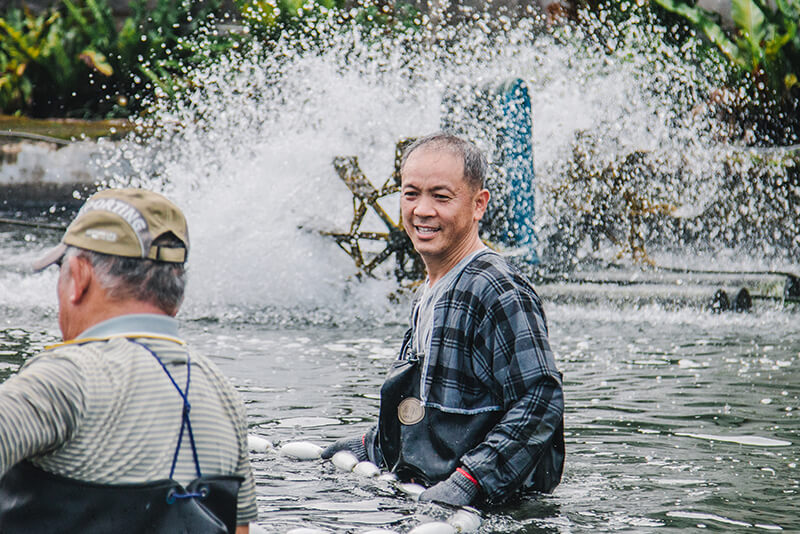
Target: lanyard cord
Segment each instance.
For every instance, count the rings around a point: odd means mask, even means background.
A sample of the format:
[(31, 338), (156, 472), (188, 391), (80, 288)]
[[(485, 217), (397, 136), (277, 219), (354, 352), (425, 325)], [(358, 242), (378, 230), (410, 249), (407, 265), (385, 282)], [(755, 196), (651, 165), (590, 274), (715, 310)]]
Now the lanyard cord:
[(183, 404), (181, 428), (173, 458), (169, 478), (173, 478), (180, 449), (184, 433), (184, 429), (188, 431), (196, 472), (198, 478), (202, 477), (199, 463), (198, 456), (189, 415), (191, 408), (188, 398), (190, 383), (190, 373), (191, 365), (189, 353), (186, 353), (187, 359), (186, 363), (187, 369), (186, 385), (184, 391), (180, 388), (165, 365), (152, 349), (140, 342), (131, 339), (131, 341), (141, 346), (151, 354), (161, 366), (164, 371), (183, 400)]

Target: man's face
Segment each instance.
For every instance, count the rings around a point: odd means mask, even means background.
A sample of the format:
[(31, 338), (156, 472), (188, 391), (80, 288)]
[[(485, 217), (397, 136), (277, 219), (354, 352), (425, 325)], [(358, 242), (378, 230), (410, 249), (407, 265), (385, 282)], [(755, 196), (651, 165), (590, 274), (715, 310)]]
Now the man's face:
[(416, 250), (422, 257), (430, 271), (432, 266), (444, 264), (452, 266), (463, 258), (478, 239), (478, 222), (485, 211), (488, 194), (485, 190), (477, 190), (470, 186), (464, 178), (463, 159), (448, 150), (422, 146), (415, 150), (407, 159), (401, 173), (401, 211), (404, 227)]

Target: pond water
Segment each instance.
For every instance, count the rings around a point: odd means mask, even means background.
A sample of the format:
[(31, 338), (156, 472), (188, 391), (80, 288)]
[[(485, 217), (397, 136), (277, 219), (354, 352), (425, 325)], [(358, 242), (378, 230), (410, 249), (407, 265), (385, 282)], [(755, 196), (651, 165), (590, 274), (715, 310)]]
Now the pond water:
[[(484, 513), (480, 532), (677, 532), (697, 528), (713, 531), (797, 531), (800, 526), (796, 511), (800, 501), (800, 334), (797, 311), (764, 304), (748, 314), (716, 314), (695, 308), (667, 309), (656, 305), (622, 306), (601, 300), (582, 304), (545, 303), (553, 348), (565, 377), (567, 460), (563, 481), (554, 494)], [(250, 432), (278, 444), (305, 439), (323, 445), (341, 437), (360, 434), (376, 421), (379, 386), (399, 346), (408, 302), (385, 303), (394, 312), (365, 318), (344, 314), (334, 321), (312, 310), (283, 322), (230, 305), (214, 308), (187, 303), (182, 316), (184, 337), (194, 346), (210, 355), (231, 379), (246, 400)], [(425, 520), (446, 518), (452, 511), (406, 499), (386, 483), (338, 472), (330, 462), (290, 460), (274, 452), (253, 453), (261, 524), (268, 532), (280, 533), (303, 525), (338, 532), (362, 532), (380, 525), (403, 533)], [(5, 378), (45, 345), (58, 339), (53, 273), (27, 274), (23, 265), (42, 248), (31, 233), (0, 230), (0, 380)], [(54, 238), (42, 233), (37, 240), (49, 242)]]

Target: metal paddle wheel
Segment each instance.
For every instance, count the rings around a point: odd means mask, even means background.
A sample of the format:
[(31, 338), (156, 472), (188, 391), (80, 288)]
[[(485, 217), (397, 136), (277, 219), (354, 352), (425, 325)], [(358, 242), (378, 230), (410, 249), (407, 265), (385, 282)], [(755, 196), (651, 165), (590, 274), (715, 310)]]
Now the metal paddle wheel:
[[(337, 173), (353, 195), (353, 218), (348, 232), (321, 231), (322, 235), (330, 236), (353, 260), (359, 271), (368, 276), (374, 276), (375, 269), (394, 255), (395, 260), (394, 275), (398, 282), (414, 282), (424, 278), (425, 269), (421, 259), (414, 250), (412, 243), (402, 226), (402, 220), (395, 222), (379, 203), (382, 198), (400, 192), (400, 177), (399, 173), (402, 150), (414, 139), (403, 139), (396, 144), (394, 171), (379, 190), (369, 180), (361, 169), (356, 156), (344, 156), (334, 158), (333, 165)], [(386, 232), (376, 231), (365, 231), (360, 228), (370, 210), (382, 221), (386, 228)]]

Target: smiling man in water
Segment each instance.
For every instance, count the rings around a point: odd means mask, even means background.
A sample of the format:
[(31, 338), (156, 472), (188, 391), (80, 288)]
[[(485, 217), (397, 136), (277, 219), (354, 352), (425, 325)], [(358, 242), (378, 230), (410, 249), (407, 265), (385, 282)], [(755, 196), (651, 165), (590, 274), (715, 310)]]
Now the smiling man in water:
[(561, 378), (549, 345), (546, 322), (539, 298), (529, 281), (503, 258), (485, 246), (479, 236), (479, 224), (490, 198), (484, 186), (487, 162), (475, 145), (450, 134), (436, 133), (418, 140), (406, 149), (401, 164), (401, 209), (404, 227), (426, 267), (427, 278), (414, 303), (410, 329), (406, 333), (401, 350), (382, 387), (378, 425), (364, 435), (337, 441), (322, 453), (327, 459), (340, 450), (351, 450), (359, 460), (370, 460), (406, 479), (429, 486), (419, 498), (457, 506), (501, 503), (524, 491), (551, 492), (560, 481), (564, 462), (563, 416), (564, 409)]
[(33, 266), (39, 270), (58, 264), (59, 324), (64, 341), (26, 362), (19, 372), (0, 385), (0, 533), (173, 533), (246, 534), (257, 513), (254, 483), (249, 459), (244, 406), (230, 383), (210, 360), (190, 350), (179, 336), (175, 316), (183, 299), (189, 243), (186, 221), (180, 210), (162, 195), (138, 189), (115, 189), (98, 192), (87, 201), (68, 228), (60, 244)]

